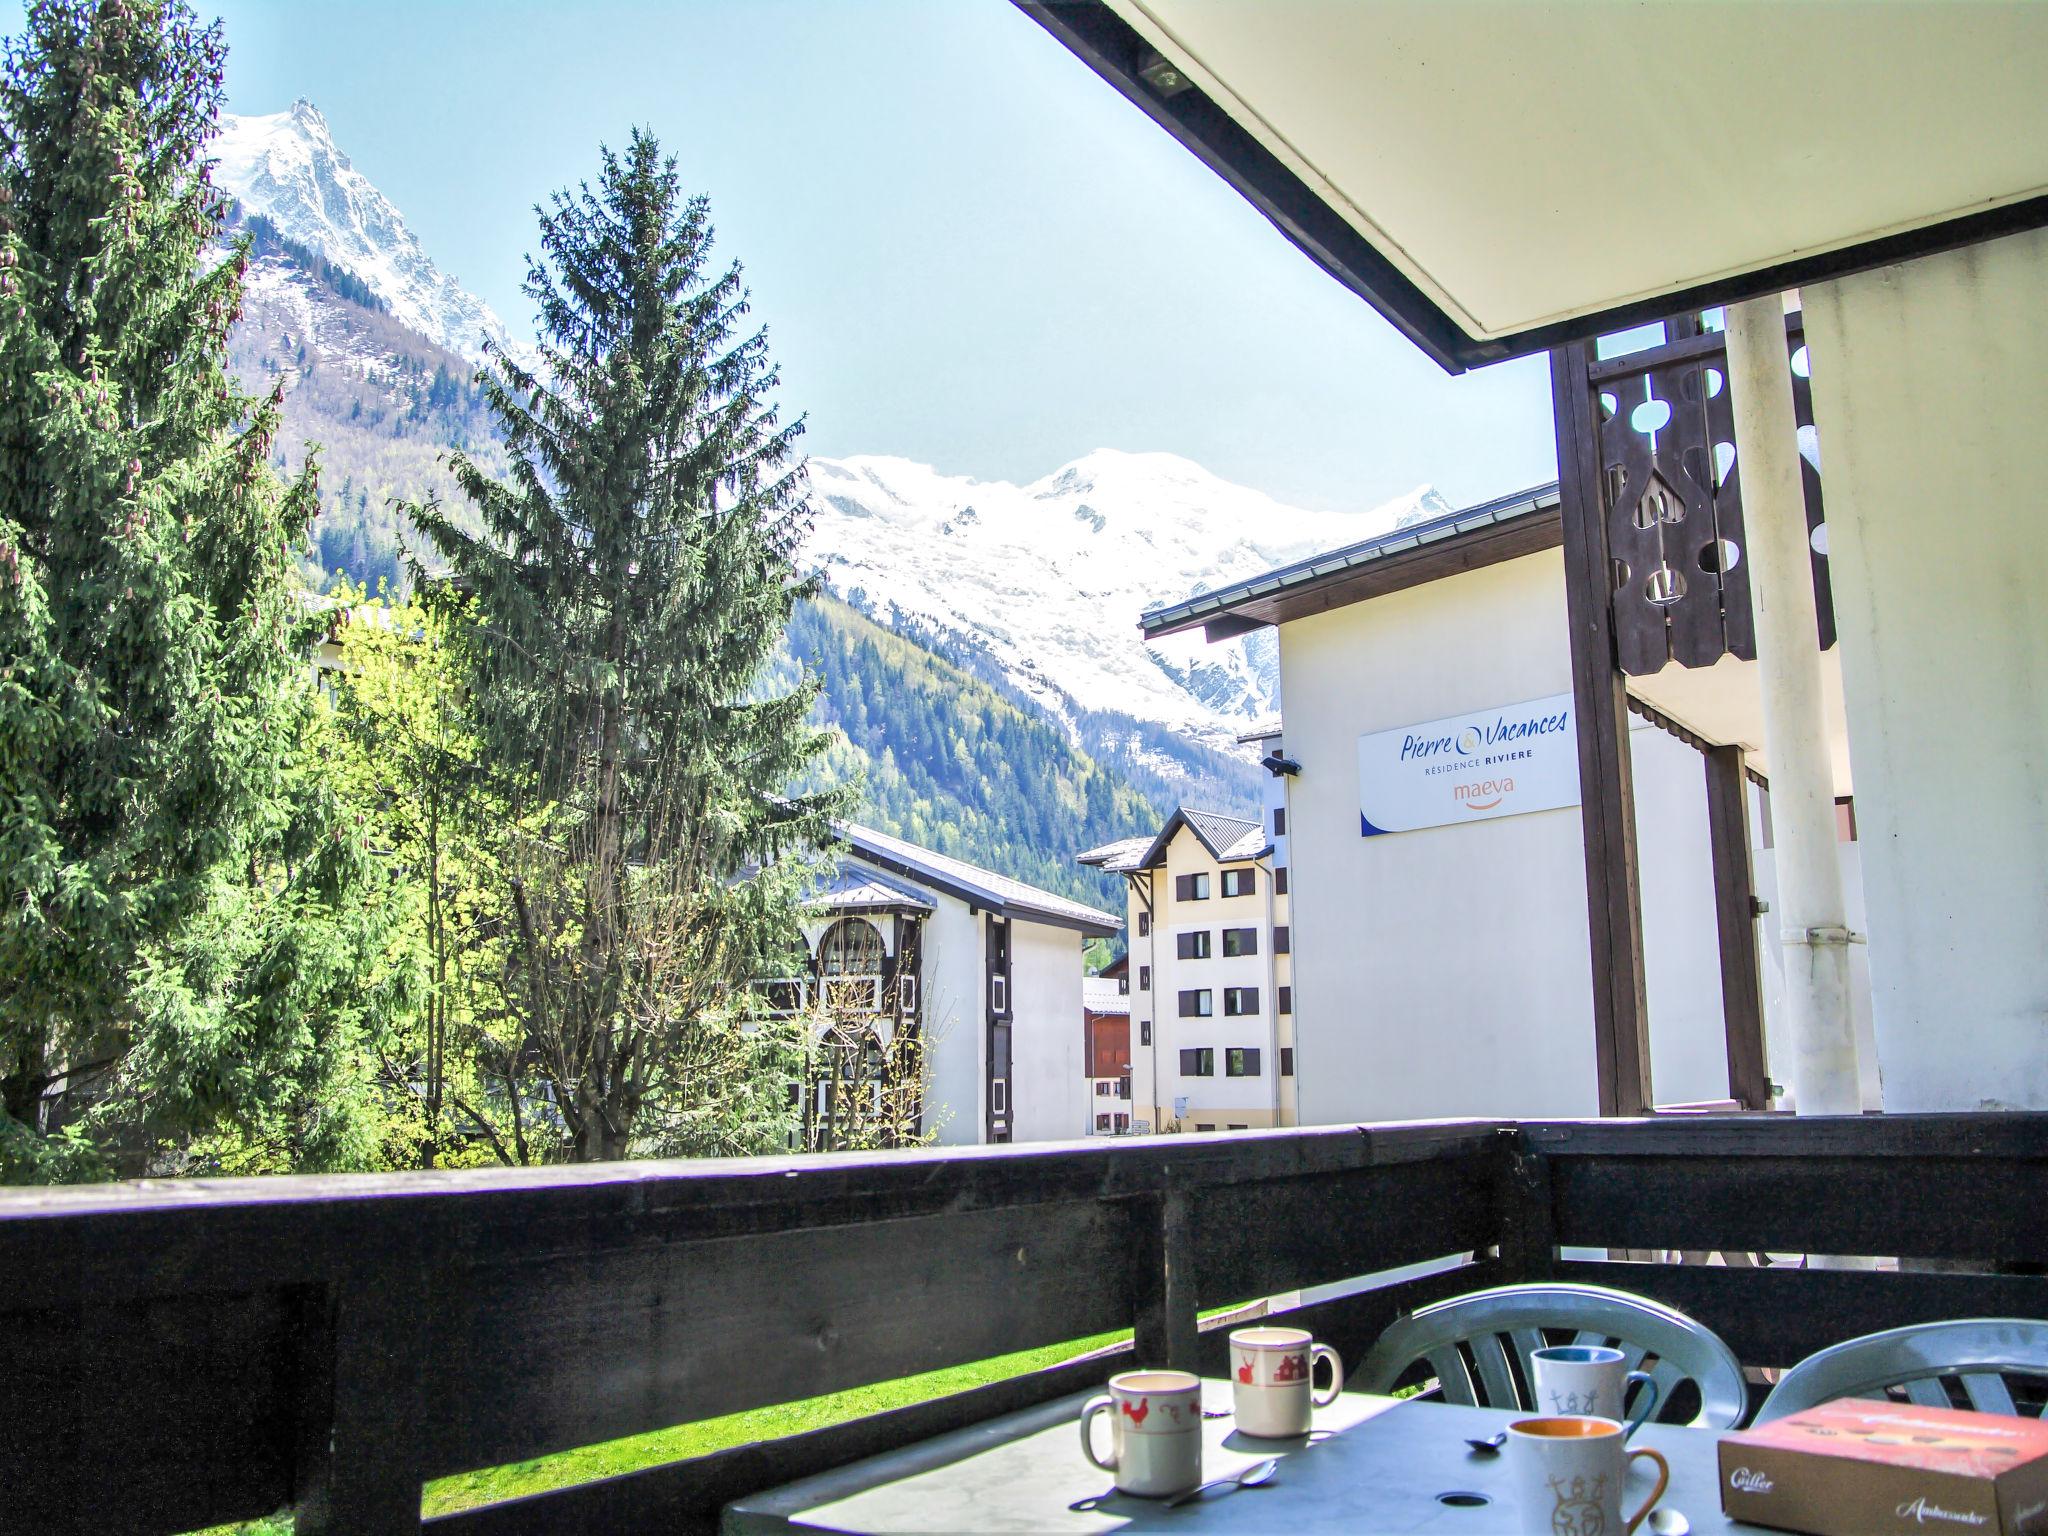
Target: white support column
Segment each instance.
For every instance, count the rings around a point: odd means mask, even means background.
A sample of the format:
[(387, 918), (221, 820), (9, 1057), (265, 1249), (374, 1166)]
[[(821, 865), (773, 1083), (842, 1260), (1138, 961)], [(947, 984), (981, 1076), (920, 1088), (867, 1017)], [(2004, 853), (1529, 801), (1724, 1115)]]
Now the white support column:
[(1788, 1073), (1797, 1111), (1803, 1114), (1860, 1113), (1856, 1041), (1851, 1020), (1847, 925), (1838, 852), (1831, 757), (1823, 709), (1817, 622), (1782, 300), (1774, 295), (1729, 306), (1726, 311), (1729, 375), (1761, 684), (1779, 900), (1770, 920), (1781, 935), (1793, 1056)]

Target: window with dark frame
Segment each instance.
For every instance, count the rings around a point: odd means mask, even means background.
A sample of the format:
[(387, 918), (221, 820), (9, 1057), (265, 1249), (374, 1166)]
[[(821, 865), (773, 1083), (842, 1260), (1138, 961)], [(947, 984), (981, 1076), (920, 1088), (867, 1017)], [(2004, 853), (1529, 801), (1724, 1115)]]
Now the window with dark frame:
[(1226, 1048), (1225, 1065), (1226, 1075), (1232, 1077), (1254, 1077), (1260, 1075), (1261, 1052), (1259, 1048)]
[(1151, 987), (1151, 966), (1142, 964), (1139, 969), (1139, 980), (1138, 985), (1140, 991), (1149, 991)]
[(1291, 937), (1289, 925), (1276, 925), (1274, 932), (1274, 951), (1276, 955), (1291, 954)]
[(1257, 928), (1246, 927), (1222, 930), (1223, 955), (1228, 958), (1255, 956), (1259, 953), (1258, 932)]
[(1210, 878), (1207, 872), (1175, 876), (1175, 899), (1181, 901), (1207, 900), (1210, 895)]
[(1284, 1077), (1290, 1077), (1294, 1075), (1294, 1047), (1280, 1047), (1279, 1052), (1279, 1067), (1280, 1075)]
[(1140, 1045), (1149, 1046), (1152, 1042), (1152, 1028), (1150, 1020), (1140, 1020)]
[(1198, 1048), (1184, 1048), (1179, 1053), (1181, 1075), (1189, 1077), (1205, 1077), (1214, 1075), (1214, 1048)]
[(1225, 869), (1222, 873), (1222, 896), (1227, 897), (1256, 895), (1256, 870), (1252, 868), (1239, 869)]
[(1110, 1113), (1097, 1113), (1095, 1122), (1097, 1131), (1106, 1131), (1111, 1128), (1112, 1118)]
[(1139, 911), (1137, 919), (1137, 932), (1140, 937), (1149, 936), (1151, 929), (1151, 915), (1149, 911)]
[(1213, 1013), (1213, 993), (1211, 989), (1181, 989), (1178, 994), (1178, 1011), (1180, 1017), (1210, 1017)]
[(1232, 987), (1224, 989), (1224, 1016), (1243, 1016), (1254, 1015), (1259, 1012), (1259, 989), (1255, 987)]
[(1211, 958), (1211, 934), (1209, 930), (1195, 930), (1176, 934), (1176, 957), (1183, 960)]
[(1281, 1014), (1292, 1014), (1292, 1000), (1291, 985), (1282, 985), (1277, 988), (1277, 1012)]
[(1273, 816), (1273, 832), (1275, 836), (1286, 835), (1286, 812), (1284, 806), (1274, 809)]
[(1279, 895), (1287, 895), (1289, 890), (1289, 872), (1287, 866), (1280, 866), (1275, 868), (1273, 875), (1274, 885), (1274, 894)]

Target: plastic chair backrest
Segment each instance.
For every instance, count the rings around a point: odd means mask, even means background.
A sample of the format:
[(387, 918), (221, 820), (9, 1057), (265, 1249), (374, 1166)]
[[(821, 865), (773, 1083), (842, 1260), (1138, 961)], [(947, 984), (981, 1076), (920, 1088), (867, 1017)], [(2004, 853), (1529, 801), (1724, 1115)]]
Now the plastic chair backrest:
[(1862, 1336), (1819, 1351), (1786, 1372), (1757, 1413), (1758, 1424), (1841, 1398), (1885, 1398), (1888, 1388), (1902, 1388), (1909, 1401), (1928, 1407), (1950, 1407), (1953, 1403), (1942, 1377), (1957, 1377), (1966, 1403), (1977, 1411), (2013, 1415), (2018, 1411), (2002, 1373), (2021, 1373), (2048, 1378), (2048, 1322), (2027, 1319), (1981, 1318), (1915, 1325)]
[[(1693, 1381), (1701, 1402), (1692, 1424), (1721, 1430), (1739, 1426), (1747, 1409), (1747, 1390), (1740, 1362), (1724, 1342), (1709, 1329), (1674, 1309), (1618, 1290), (1581, 1284), (1533, 1284), (1499, 1287), (1426, 1306), (1390, 1325), (1350, 1381), (1355, 1390), (1389, 1392), (1415, 1362), (1427, 1360), (1449, 1403), (1515, 1409), (1532, 1409), (1523, 1389), (1532, 1378), (1530, 1353), (1553, 1343), (1605, 1344), (1623, 1350), (1629, 1370), (1647, 1369), (1658, 1387), (1659, 1405), (1671, 1403), (1681, 1381)], [(1509, 1362), (1510, 1351), (1519, 1367), (1519, 1381)]]

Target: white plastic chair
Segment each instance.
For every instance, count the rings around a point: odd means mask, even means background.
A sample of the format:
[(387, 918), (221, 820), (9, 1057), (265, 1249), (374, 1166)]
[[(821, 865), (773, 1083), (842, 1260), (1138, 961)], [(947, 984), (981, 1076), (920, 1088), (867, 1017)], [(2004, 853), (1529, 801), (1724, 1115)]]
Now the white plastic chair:
[[(1380, 1393), (1392, 1390), (1412, 1365), (1426, 1360), (1449, 1403), (1527, 1411), (1532, 1351), (1553, 1343), (1604, 1344), (1623, 1351), (1627, 1370), (1646, 1369), (1657, 1386), (1659, 1405), (1671, 1403), (1681, 1382), (1693, 1381), (1701, 1402), (1692, 1424), (1721, 1430), (1739, 1426), (1747, 1410), (1747, 1390), (1740, 1362), (1724, 1342), (1704, 1325), (1660, 1303), (1605, 1287), (1576, 1284), (1530, 1284), (1495, 1288), (1435, 1303), (1393, 1323), (1381, 1337), (1350, 1382), (1351, 1389)], [(1519, 1379), (1509, 1363), (1510, 1351), (1519, 1368)]]
[(1888, 1398), (1890, 1388), (1901, 1389), (1910, 1402), (1929, 1407), (1954, 1406), (1944, 1378), (1955, 1378), (1970, 1409), (2016, 1416), (2019, 1412), (2003, 1375), (2009, 1373), (2048, 1377), (2048, 1322), (2023, 1319), (1979, 1318), (1909, 1326), (1859, 1337), (1817, 1352), (1786, 1372), (1756, 1415), (1759, 1424), (1840, 1398)]

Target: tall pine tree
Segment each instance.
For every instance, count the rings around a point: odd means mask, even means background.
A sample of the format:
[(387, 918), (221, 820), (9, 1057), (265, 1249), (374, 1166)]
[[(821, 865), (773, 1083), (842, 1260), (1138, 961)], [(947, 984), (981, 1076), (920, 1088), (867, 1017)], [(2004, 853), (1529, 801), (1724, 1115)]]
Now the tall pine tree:
[(368, 1004), (354, 983), (370, 945), (348, 890), (361, 850), (331, 832), (306, 750), (310, 694), (293, 562), (315, 503), (311, 472), (286, 488), (266, 464), (280, 403), (241, 396), (225, 373), (226, 338), (240, 308), (241, 254), (208, 258), (227, 211), (202, 158), (221, 103), (223, 44), (177, 0), (37, 0), (0, 76), (0, 1108), (0, 1172), (10, 1178), (81, 1176), (106, 1164), (142, 1172), (168, 1139), (242, 1129), (274, 1143), (262, 1166), (349, 1164), (355, 1135), (342, 1092)]
[(776, 972), (795, 925), (800, 855), (823, 841), (837, 796), (782, 794), (818, 756), (826, 738), (806, 722), (815, 684), (770, 696), (761, 681), (800, 595), (792, 557), (806, 526), (803, 476), (792, 447), (802, 424), (780, 422), (764, 332), (743, 330), (748, 301), (737, 266), (713, 272), (707, 200), (682, 196), (674, 163), (638, 130), (623, 155), (604, 150), (598, 187), (558, 194), (540, 220), (542, 257), (528, 265), (543, 343), (535, 371), (500, 355), (482, 382), (513, 464), (503, 484), (458, 455), (453, 468), (485, 531), (475, 538), (432, 505), (411, 512), (475, 598), (479, 622), (471, 707), (488, 757), (509, 765), (516, 847), (509, 858), (518, 979), (510, 988), (578, 1160), (624, 1157), (631, 1150), (754, 1150), (781, 1134), (784, 1082), (765, 1069), (763, 1031), (739, 1027), (747, 980)]

